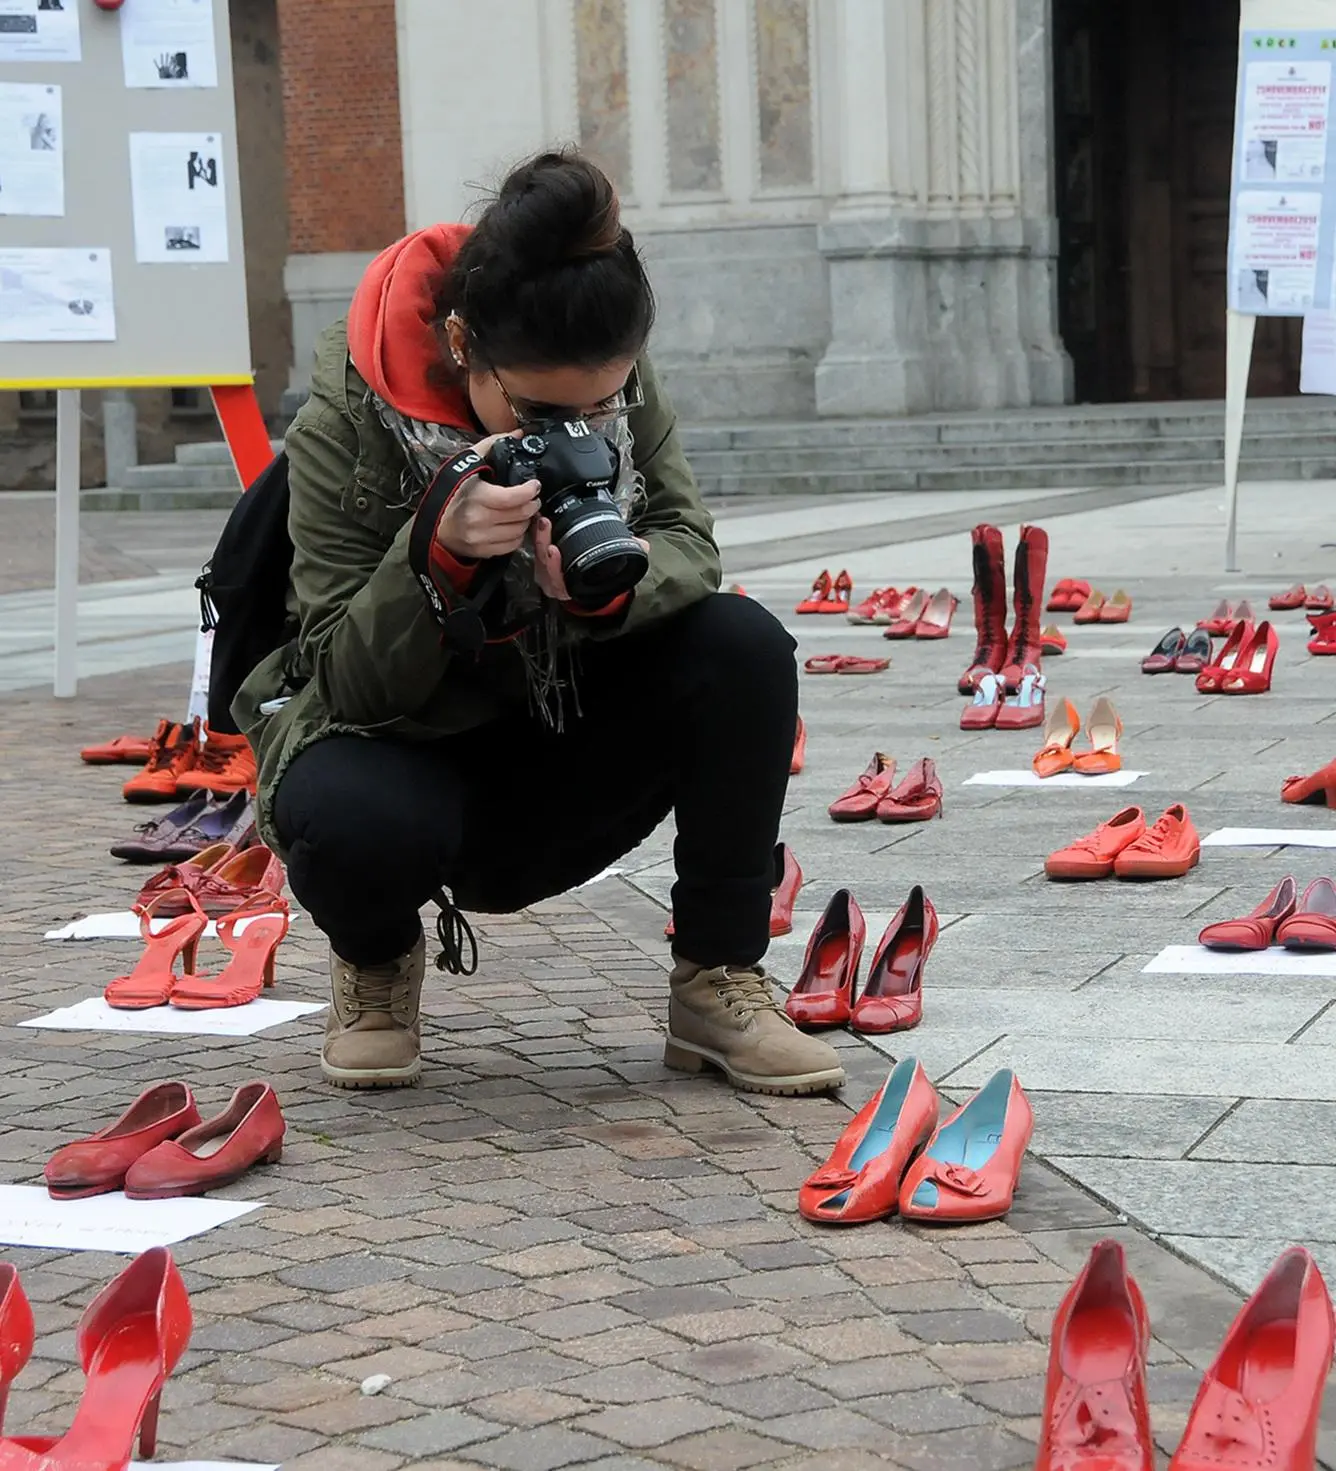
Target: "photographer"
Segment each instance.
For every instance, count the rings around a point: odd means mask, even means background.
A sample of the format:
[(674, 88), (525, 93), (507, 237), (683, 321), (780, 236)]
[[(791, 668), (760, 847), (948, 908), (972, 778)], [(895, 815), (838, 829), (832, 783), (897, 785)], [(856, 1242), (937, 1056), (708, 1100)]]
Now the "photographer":
[[(343, 1086), (396, 1086), (417, 1080), (425, 945), (418, 911), (435, 897), (444, 970), (470, 972), (473, 937), (458, 909), (508, 913), (591, 879), (676, 813), (676, 875), (667, 1062), (696, 1071), (708, 1061), (740, 1087), (799, 1094), (837, 1086), (844, 1078), (834, 1049), (789, 1024), (760, 963), (767, 948), (774, 849), (796, 727), (794, 642), (756, 601), (718, 593), (720, 565), (711, 525), (681, 451), (674, 418), (644, 353), (654, 298), (610, 182), (593, 164), (572, 152), (542, 155), (514, 170), (475, 227), (436, 225), (399, 240), (369, 266), (345, 321), (326, 331), (318, 347), (311, 396), (287, 433), (294, 554), (289, 602), (302, 624), (295, 649), (264, 661), (243, 687), (233, 711), (260, 756), (260, 831), (286, 857), (292, 890), (330, 940), (333, 999), (322, 1056), (325, 1078)], [(559, 505), (563, 469), (588, 464), (601, 473)], [(576, 553), (593, 542), (605, 561), (590, 574)]]

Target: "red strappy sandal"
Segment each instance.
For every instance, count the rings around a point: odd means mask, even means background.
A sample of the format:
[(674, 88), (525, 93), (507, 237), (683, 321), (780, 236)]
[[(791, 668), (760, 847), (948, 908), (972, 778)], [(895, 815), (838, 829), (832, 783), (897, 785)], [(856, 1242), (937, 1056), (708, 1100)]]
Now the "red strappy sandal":
[(179, 902), (179, 891), (167, 891), (146, 905), (134, 907), (140, 918), (140, 932), (145, 948), (133, 971), (112, 981), (104, 990), (104, 999), (111, 1008), (132, 1010), (145, 1009), (166, 1005), (183, 979), (174, 969), (177, 958), (181, 956), (185, 977), (193, 972), (198, 944), (208, 922), (193, 895), (186, 892), (185, 913), (177, 912), (157, 934), (153, 932), (152, 919), (163, 912), (165, 901)]
[[(249, 1004), (275, 983), (274, 962), (275, 952), (287, 933), (290, 921), (287, 903), (276, 894), (260, 892), (217, 924), (218, 937), (232, 957), (215, 977), (192, 975), (177, 983), (169, 1000), (174, 1007), (199, 1010), (227, 1008)], [(242, 920), (249, 920), (243, 933), (237, 933)]]

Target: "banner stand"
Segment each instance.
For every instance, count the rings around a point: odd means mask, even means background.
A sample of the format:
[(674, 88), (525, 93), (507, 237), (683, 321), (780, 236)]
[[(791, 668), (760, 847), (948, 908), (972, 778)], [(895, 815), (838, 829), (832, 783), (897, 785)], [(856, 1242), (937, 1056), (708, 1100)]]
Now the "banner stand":
[(1224, 464), (1227, 522), (1225, 552), (1225, 572), (1232, 573), (1240, 572), (1237, 553), (1239, 470), (1246, 404), (1257, 318), (1252, 315), (1227, 310)]

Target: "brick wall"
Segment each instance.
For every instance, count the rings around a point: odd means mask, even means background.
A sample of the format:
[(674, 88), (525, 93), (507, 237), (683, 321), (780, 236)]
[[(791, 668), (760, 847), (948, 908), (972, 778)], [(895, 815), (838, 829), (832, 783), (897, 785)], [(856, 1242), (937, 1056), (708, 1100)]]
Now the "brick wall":
[(377, 250), (405, 232), (404, 197), (398, 79), (395, 0), (281, 0), (280, 15), (289, 225), (289, 252), (294, 255)]

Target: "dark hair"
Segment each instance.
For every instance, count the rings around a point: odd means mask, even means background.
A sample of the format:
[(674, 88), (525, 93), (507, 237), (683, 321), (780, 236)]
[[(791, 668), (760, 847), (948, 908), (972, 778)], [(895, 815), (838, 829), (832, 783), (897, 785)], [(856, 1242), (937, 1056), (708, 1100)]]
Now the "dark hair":
[(573, 148), (539, 155), (513, 169), (462, 247), (435, 303), (442, 318), (455, 310), (466, 324), (471, 358), (488, 367), (600, 367), (619, 358), (638, 356), (654, 322), (654, 296), (630, 231), (621, 224), (618, 198), (611, 182), (597, 166)]

